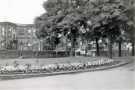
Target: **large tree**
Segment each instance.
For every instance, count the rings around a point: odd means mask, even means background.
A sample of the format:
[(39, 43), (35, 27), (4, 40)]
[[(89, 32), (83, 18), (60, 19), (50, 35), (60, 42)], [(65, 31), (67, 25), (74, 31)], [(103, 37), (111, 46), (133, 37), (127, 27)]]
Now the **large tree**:
[[(108, 38), (109, 42), (109, 54), (112, 59), (112, 46), (113, 42), (115, 42), (117, 36), (118, 38), (121, 34), (121, 28), (120, 30), (121, 23), (125, 23), (127, 19), (127, 15), (125, 15), (125, 11), (127, 10), (127, 6), (125, 6), (124, 1), (125, 0), (49, 0), (44, 3), (44, 7), (46, 11), (46, 13), (42, 15), (35, 20), (36, 25), (38, 29), (37, 36), (41, 38), (45, 38), (48, 37), (53, 38), (51, 37), (60, 38), (59, 36), (65, 35), (71, 42), (72, 49), (71, 50), (72, 54), (73, 54), (75, 50), (76, 40), (79, 36), (84, 37), (88, 38), (87, 39), (91, 38), (95, 39), (97, 48), (97, 55), (99, 55), (99, 47), (98, 40), (101, 38)], [(90, 21), (92, 23), (87, 23)]]
[(112, 46), (115, 41), (116, 43), (117, 38), (121, 36), (122, 33), (121, 32), (125, 29), (121, 29), (121, 25), (126, 23), (128, 19), (128, 18), (125, 12), (127, 11), (127, 6), (125, 6), (125, 4), (124, 0), (101, 0), (103, 1), (99, 0), (96, 0), (96, 2), (94, 2), (94, 5), (96, 10), (92, 11), (96, 13), (95, 14), (93, 13), (95, 17), (94, 16), (95, 21), (94, 19), (96, 27), (94, 25), (94, 31), (99, 32), (97, 33), (96, 34), (100, 33), (99, 34), (99, 36), (101, 32), (102, 38), (107, 38), (108, 40), (109, 53), (109, 57), (112, 58)]
[(40, 38), (46, 38), (47, 36), (49, 37), (54, 36), (51, 34), (55, 33), (55, 37), (60, 36), (57, 34), (61, 34), (66, 36), (71, 42), (71, 47), (72, 45), (71, 50), (72, 53), (74, 56), (73, 52), (75, 51), (75, 47), (76, 41), (77, 38), (80, 33), (80, 27), (85, 26), (85, 22), (84, 21), (86, 20), (83, 13), (84, 9), (81, 7), (84, 7), (84, 4), (89, 0), (83, 0), (85, 1), (79, 0), (50, 0), (46, 2), (45, 2), (44, 6), (47, 12), (48, 13), (44, 14), (36, 19), (36, 25), (39, 30), (38, 29), (37, 36)]
[(132, 46), (132, 56), (134, 56), (135, 54), (135, 1), (133, 0), (129, 0), (130, 2), (125, 3), (130, 6), (128, 8), (126, 12), (126, 13), (128, 17), (127, 27), (128, 27), (126, 31), (126, 33), (130, 42), (131, 42)]
[[(120, 25), (119, 25), (121, 30), (121, 34), (117, 39), (117, 41), (119, 45), (118, 46), (119, 52), (119, 56), (123, 56), (121, 54), (122, 51), (121, 50), (122, 47), (121, 46), (122, 43), (126, 41), (126, 42), (130, 41), (132, 44), (132, 55), (134, 55), (134, 48), (135, 34), (135, 1), (133, 0), (125, 0), (123, 4), (125, 5), (123, 6), (127, 9), (124, 11), (124, 13), (127, 17), (126, 22), (120, 23)], [(125, 19), (124, 17), (123, 20)]]

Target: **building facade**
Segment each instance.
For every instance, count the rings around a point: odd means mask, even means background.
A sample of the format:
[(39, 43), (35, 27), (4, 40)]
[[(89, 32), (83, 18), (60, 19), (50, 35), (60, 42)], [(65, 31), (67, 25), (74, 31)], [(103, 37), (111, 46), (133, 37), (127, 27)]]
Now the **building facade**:
[(16, 24), (8, 22), (0, 22), (0, 49), (3, 49), (1, 50), (6, 49), (17, 49), (16, 43), (17, 45), (16, 38), (17, 40), (16, 33)]
[(4, 50), (6, 49), (10, 50), (8, 49), (23, 51), (39, 51), (39, 50), (41, 51), (42, 50), (42, 46), (40, 41), (36, 36), (35, 31), (36, 33), (36, 28), (34, 24), (16, 24), (8, 22), (0, 22), (0, 50)]
[(18, 25), (17, 26), (16, 31), (17, 35), (18, 45), (18, 50), (23, 50), (24, 51), (31, 50), (29, 51), (33, 50), (37, 50), (38, 46), (39, 45), (35, 45), (34, 44), (36, 41), (37, 43), (38, 44), (38, 40), (39, 41), (36, 36), (35, 34), (36, 30), (35, 26), (32, 24), (20, 24)]

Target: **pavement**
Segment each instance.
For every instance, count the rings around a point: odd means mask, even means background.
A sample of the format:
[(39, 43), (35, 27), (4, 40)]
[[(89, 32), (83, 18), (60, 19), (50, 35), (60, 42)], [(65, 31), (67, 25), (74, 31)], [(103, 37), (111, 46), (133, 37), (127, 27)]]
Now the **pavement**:
[(123, 66), (107, 70), (102, 71), (88, 72), (81, 73), (77, 74), (73, 74), (61, 75), (45, 77), (40, 77), (25, 79), (12, 80), (4, 81), (0, 81), (0, 90), (135, 90), (135, 62), (134, 62)]
[(101, 71), (99, 72), (90, 72), (78, 74), (70, 75), (63, 75), (47, 77), (43, 77), (27, 79), (16, 80), (2, 81), (0, 83), (0, 90), (135, 90), (135, 79), (134, 75), (135, 73), (131, 71)]

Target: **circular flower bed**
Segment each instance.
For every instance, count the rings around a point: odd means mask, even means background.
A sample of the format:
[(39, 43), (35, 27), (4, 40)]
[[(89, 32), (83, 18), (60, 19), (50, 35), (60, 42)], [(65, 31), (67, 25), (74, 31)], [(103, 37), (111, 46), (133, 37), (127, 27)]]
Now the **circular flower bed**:
[(64, 63), (60, 63), (59, 65), (59, 63), (44, 65), (37, 65), (27, 64), (23, 65), (16, 62), (14, 65), (6, 65), (0, 66), (0, 74), (22, 74), (27, 73), (25, 74), (30, 73), (51, 73), (56, 72), (71, 71), (75, 71), (89, 69), (93, 69), (99, 67), (99, 68), (105, 66), (109, 66), (120, 63), (117, 61), (112, 60), (114, 59), (102, 58), (100, 60), (85, 62), (76, 62), (72, 63), (70, 62)]

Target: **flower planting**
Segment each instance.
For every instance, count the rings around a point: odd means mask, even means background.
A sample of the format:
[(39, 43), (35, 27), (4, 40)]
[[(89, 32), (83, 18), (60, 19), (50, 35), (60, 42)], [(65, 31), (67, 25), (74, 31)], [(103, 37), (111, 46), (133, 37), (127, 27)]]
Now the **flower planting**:
[(75, 71), (89, 69), (94, 69), (102, 67), (110, 66), (116, 64), (120, 63), (118, 62), (120, 61), (116, 61), (112, 59), (105, 58), (101, 58), (100, 60), (91, 61), (87, 62), (74, 62), (70, 63), (72, 62), (62, 63), (57, 63), (44, 65), (36, 64), (37, 65), (33, 64), (19, 64), (19, 63), (15, 61), (14, 60), (13, 65), (5, 64), (7, 65), (1, 65), (0, 68), (0, 74), (23, 74), (27, 73), (25, 74), (32, 73), (53, 73), (58, 72)]

